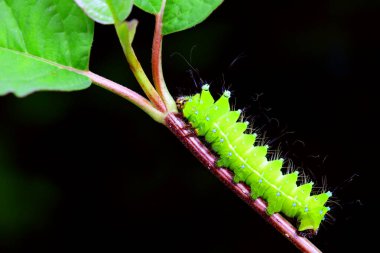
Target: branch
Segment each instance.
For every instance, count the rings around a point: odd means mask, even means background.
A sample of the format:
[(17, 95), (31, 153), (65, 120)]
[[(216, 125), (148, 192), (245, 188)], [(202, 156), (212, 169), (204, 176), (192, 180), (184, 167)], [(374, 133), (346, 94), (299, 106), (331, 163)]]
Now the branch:
[(145, 98), (139, 94), (121, 85), (94, 73), (89, 71), (87, 71), (82, 73), (91, 79), (93, 83), (107, 90), (108, 90), (117, 95), (124, 98), (135, 105), (141, 109), (150, 116), (156, 121), (160, 123), (164, 123), (164, 114), (155, 108), (150, 101)]
[(166, 0), (163, 0), (160, 12), (156, 15), (155, 28), (152, 49), (152, 69), (153, 81), (157, 90), (164, 102), (166, 106), (170, 112), (177, 112), (176, 102), (171, 95), (168, 89), (164, 79), (162, 67), (162, 41), (163, 37), (162, 32), (162, 23), (163, 15), (166, 3)]
[(283, 235), (299, 249), (303, 252), (308, 253), (320, 253), (321, 251), (307, 239), (298, 235), (297, 233), (297, 229), (293, 226), (283, 217), (277, 213), (270, 216), (266, 213), (267, 203), (260, 198), (253, 200), (250, 195), (250, 189), (247, 185), (240, 183), (234, 183), (233, 179), (234, 175), (230, 170), (216, 166), (217, 157), (213, 154), (210, 151), (189, 128), (187, 124), (182, 119), (178, 114), (169, 113), (165, 118), (165, 124), (171, 131), (193, 154), (193, 155), (221, 181), (252, 208), (258, 213), (270, 224)]

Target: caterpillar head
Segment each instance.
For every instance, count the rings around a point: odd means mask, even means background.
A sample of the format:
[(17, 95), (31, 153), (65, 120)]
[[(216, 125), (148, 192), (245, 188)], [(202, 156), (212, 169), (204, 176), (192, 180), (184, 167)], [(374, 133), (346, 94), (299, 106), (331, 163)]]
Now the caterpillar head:
[(184, 108), (186, 102), (189, 100), (189, 96), (181, 96), (176, 99), (176, 104), (179, 111), (182, 112)]

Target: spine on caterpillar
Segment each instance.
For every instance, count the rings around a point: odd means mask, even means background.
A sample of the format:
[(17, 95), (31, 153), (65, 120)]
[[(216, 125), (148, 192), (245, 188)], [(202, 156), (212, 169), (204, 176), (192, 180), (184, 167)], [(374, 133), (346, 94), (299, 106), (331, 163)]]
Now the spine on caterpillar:
[(201, 93), (196, 94), (188, 97), (183, 97), (178, 101), (178, 105), (184, 116), (195, 130), (198, 136), (203, 136), (205, 141), (209, 143), (214, 151), (219, 155), (218, 166), (228, 168), (234, 172), (235, 176), (235, 182), (243, 182), (251, 187), (251, 196), (254, 200), (259, 197), (265, 199), (268, 203), (267, 214), (271, 215), (275, 213), (280, 212), (289, 217), (297, 219), (299, 231), (312, 231), (316, 234), (321, 222), (330, 208), (324, 205), (331, 196), (331, 192), (323, 192), (315, 195), (311, 195), (313, 182), (305, 183), (299, 186), (297, 185), (298, 175), (298, 171), (283, 175), (282, 171), (283, 159), (269, 160), (266, 158), (268, 146), (254, 145), (257, 138), (257, 133), (245, 133), (250, 123), (239, 121), (241, 110), (231, 111), (229, 101), (230, 95), (230, 91), (225, 91), (221, 97), (215, 102), (209, 90), (209, 85), (203, 85)]

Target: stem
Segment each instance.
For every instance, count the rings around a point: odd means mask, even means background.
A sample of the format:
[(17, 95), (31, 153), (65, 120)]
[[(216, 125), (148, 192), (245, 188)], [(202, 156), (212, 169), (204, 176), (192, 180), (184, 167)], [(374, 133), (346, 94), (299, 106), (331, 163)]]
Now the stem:
[(162, 32), (162, 20), (165, 7), (166, 3), (166, 0), (163, 0), (162, 3), (160, 12), (156, 15), (155, 28), (152, 49), (152, 69), (153, 81), (157, 90), (164, 102), (166, 106), (170, 112), (178, 112), (175, 100), (174, 100), (169, 91), (165, 82), (163, 74), (162, 65), (162, 41), (163, 37)]
[(123, 51), (129, 64), (130, 68), (134, 75), (144, 92), (155, 107), (157, 109), (162, 112), (166, 112), (167, 110), (165, 105), (160, 96), (155, 89), (151, 83), (149, 79), (145, 73), (132, 47), (129, 33), (130, 33), (128, 25), (126, 22), (121, 22), (123, 23), (115, 24), (116, 31), (123, 49)]
[(160, 123), (164, 123), (164, 119), (165, 115), (154, 107), (151, 102), (139, 94), (121, 85), (103, 77), (89, 71), (87, 71), (82, 73), (91, 79), (93, 83), (107, 90), (108, 90), (117, 95), (124, 98), (135, 105), (141, 109), (150, 116), (156, 121)]
[(277, 213), (270, 216), (266, 213), (267, 203), (260, 198), (253, 200), (250, 195), (250, 188), (246, 185), (242, 183), (234, 183), (233, 179), (234, 175), (230, 170), (216, 166), (217, 157), (207, 148), (191, 130), (189, 127), (178, 114), (168, 113), (165, 119), (165, 125), (170, 129), (173, 134), (177, 136), (182, 143), (193, 153), (193, 155), (221, 181), (252, 208), (258, 213), (270, 224), (296, 246), (301, 252), (310, 253), (320, 253), (321, 251), (307, 239), (298, 235), (297, 233), (297, 229), (293, 226), (283, 217)]

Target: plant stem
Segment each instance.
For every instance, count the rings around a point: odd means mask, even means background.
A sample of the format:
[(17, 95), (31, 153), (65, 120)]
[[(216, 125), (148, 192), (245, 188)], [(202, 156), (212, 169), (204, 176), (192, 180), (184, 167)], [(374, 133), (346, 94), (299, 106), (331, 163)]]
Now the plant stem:
[(160, 123), (164, 123), (165, 114), (161, 112), (154, 107), (151, 102), (139, 94), (121, 85), (94, 73), (89, 71), (87, 71), (82, 73), (91, 79), (93, 83), (120, 96), (124, 98), (135, 105), (141, 109), (156, 121)]
[(116, 31), (123, 49), (123, 51), (129, 64), (130, 68), (134, 75), (144, 92), (155, 107), (157, 109), (162, 112), (166, 112), (167, 110), (165, 105), (160, 96), (155, 89), (151, 83), (149, 79), (145, 73), (132, 47), (129, 33), (130, 33), (128, 25), (126, 22), (121, 22), (123, 23), (115, 24)]
[(152, 69), (153, 81), (155, 86), (157, 90), (164, 102), (169, 112), (177, 112), (177, 108), (176, 103), (169, 91), (165, 82), (163, 74), (162, 65), (162, 41), (163, 37), (162, 32), (162, 21), (165, 7), (166, 3), (166, 0), (163, 0), (160, 12), (156, 15), (154, 36), (153, 40), (152, 49)]
[(255, 200), (250, 197), (250, 188), (246, 185), (242, 183), (234, 183), (233, 179), (234, 175), (230, 170), (216, 166), (217, 157), (209, 150), (191, 130), (187, 124), (183, 120), (179, 114), (168, 113), (165, 119), (165, 125), (170, 129), (172, 133), (178, 137), (180, 141), (184, 144), (203, 165), (211, 171), (214, 175), (258, 213), (270, 224), (296, 246), (301, 252), (310, 253), (322, 252), (306, 238), (302, 237), (297, 234), (297, 229), (293, 226), (283, 217), (277, 213), (270, 216), (266, 213), (267, 203), (260, 198)]

